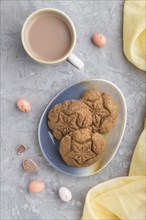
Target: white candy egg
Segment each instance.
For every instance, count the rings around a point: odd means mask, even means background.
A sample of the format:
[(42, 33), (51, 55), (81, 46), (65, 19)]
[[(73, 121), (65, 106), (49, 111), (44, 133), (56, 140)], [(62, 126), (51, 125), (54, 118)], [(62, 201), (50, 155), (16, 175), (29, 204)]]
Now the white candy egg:
[(71, 192), (68, 188), (64, 187), (60, 187), (59, 190), (59, 195), (62, 201), (67, 202), (69, 202), (71, 200), (72, 196)]

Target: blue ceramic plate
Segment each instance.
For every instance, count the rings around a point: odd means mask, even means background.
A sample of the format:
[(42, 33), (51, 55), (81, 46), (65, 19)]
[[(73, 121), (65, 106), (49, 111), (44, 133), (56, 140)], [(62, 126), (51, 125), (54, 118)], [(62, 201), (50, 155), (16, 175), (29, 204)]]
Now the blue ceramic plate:
[[(74, 176), (88, 176), (98, 172), (104, 168), (111, 160), (115, 154), (121, 142), (124, 132), (126, 123), (127, 113), (125, 101), (124, 97), (122, 93), (118, 87), (112, 83), (108, 81), (99, 79), (91, 80), (81, 82), (71, 86), (67, 88), (61, 92), (49, 103), (44, 112), (40, 120), (38, 131), (38, 135), (39, 143), (41, 150), (44, 156), (51, 166), (64, 173)], [(48, 113), (52, 107), (56, 104), (61, 103), (65, 100), (74, 99), (79, 99), (82, 92), (88, 89), (97, 89), (101, 92), (107, 92), (113, 97), (116, 102), (118, 106), (118, 115), (115, 126), (113, 130), (107, 134), (105, 136), (107, 143), (107, 148), (104, 157), (100, 163), (96, 163), (88, 167), (73, 167), (66, 164), (62, 159), (59, 152), (59, 141), (55, 139), (51, 131), (48, 127), (47, 123), (47, 119)]]

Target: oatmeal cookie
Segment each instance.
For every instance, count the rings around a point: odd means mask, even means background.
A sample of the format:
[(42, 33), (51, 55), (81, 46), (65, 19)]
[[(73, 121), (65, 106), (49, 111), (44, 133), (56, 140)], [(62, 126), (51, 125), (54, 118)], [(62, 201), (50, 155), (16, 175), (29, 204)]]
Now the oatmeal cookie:
[(74, 130), (76, 130), (80, 128), (83, 128), (90, 127), (92, 123), (92, 116), (91, 112), (86, 104), (79, 100), (67, 100), (62, 104), (56, 104), (50, 111), (48, 115), (48, 125), (51, 130), (52, 128), (53, 134), (58, 140), (61, 140), (65, 135)]
[(81, 96), (81, 100), (89, 107), (92, 114), (92, 131), (95, 132), (106, 133), (108, 132), (114, 127), (118, 111), (117, 105), (112, 98), (113, 97), (106, 93), (102, 93), (102, 95), (98, 90), (94, 90), (94, 89), (92, 90), (88, 90), (82, 93)]
[(85, 128), (77, 130), (76, 130), (70, 133), (63, 138), (60, 143), (60, 148), (59, 148), (61, 156), (65, 162), (66, 163), (72, 166), (80, 167), (81, 166), (88, 166), (96, 162), (100, 159), (101, 159), (105, 150), (106, 144), (104, 137), (101, 134), (97, 133), (92, 133), (91, 129)]

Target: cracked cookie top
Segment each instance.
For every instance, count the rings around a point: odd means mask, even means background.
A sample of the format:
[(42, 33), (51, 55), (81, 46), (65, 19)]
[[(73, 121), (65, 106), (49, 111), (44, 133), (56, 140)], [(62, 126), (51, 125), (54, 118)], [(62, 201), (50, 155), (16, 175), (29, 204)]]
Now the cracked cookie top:
[(82, 128), (90, 127), (92, 123), (92, 116), (91, 111), (90, 111), (88, 106), (80, 100), (67, 100), (62, 104), (56, 104), (50, 111), (48, 115), (48, 125), (53, 132), (53, 135), (59, 140), (72, 131)]
[(118, 110), (117, 105), (113, 99), (110, 95), (106, 93), (102, 93), (102, 95), (98, 90), (92, 89), (94, 90), (88, 90), (82, 93), (81, 96), (81, 100), (89, 107), (92, 114), (92, 131), (95, 132), (106, 133), (108, 132), (114, 127), (117, 116)]
[(104, 137), (101, 134), (97, 133), (92, 133), (91, 129), (85, 128), (77, 130), (76, 130), (70, 133), (63, 138), (60, 143), (60, 148), (59, 148), (61, 156), (66, 163), (72, 166), (80, 167), (81, 166), (88, 166), (98, 161), (102, 157), (105, 150), (106, 144)]

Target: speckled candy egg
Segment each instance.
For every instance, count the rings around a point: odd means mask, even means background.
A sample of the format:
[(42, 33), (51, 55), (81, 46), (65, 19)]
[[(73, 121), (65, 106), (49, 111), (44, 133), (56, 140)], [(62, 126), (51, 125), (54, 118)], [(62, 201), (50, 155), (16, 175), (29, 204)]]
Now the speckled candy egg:
[(36, 193), (43, 191), (45, 188), (45, 183), (42, 181), (38, 180), (34, 180), (30, 182), (28, 187), (29, 191), (29, 192)]
[(24, 98), (20, 98), (18, 99), (16, 104), (17, 104), (18, 109), (24, 112), (29, 112), (31, 108), (30, 102), (26, 99)]
[(100, 33), (94, 33), (92, 37), (92, 39), (95, 45), (100, 47), (104, 46), (107, 42), (106, 38), (105, 37), (105, 36)]
[(71, 200), (72, 196), (72, 195), (69, 189), (65, 187), (60, 187), (59, 190), (59, 195), (62, 201), (67, 202), (69, 202)]

